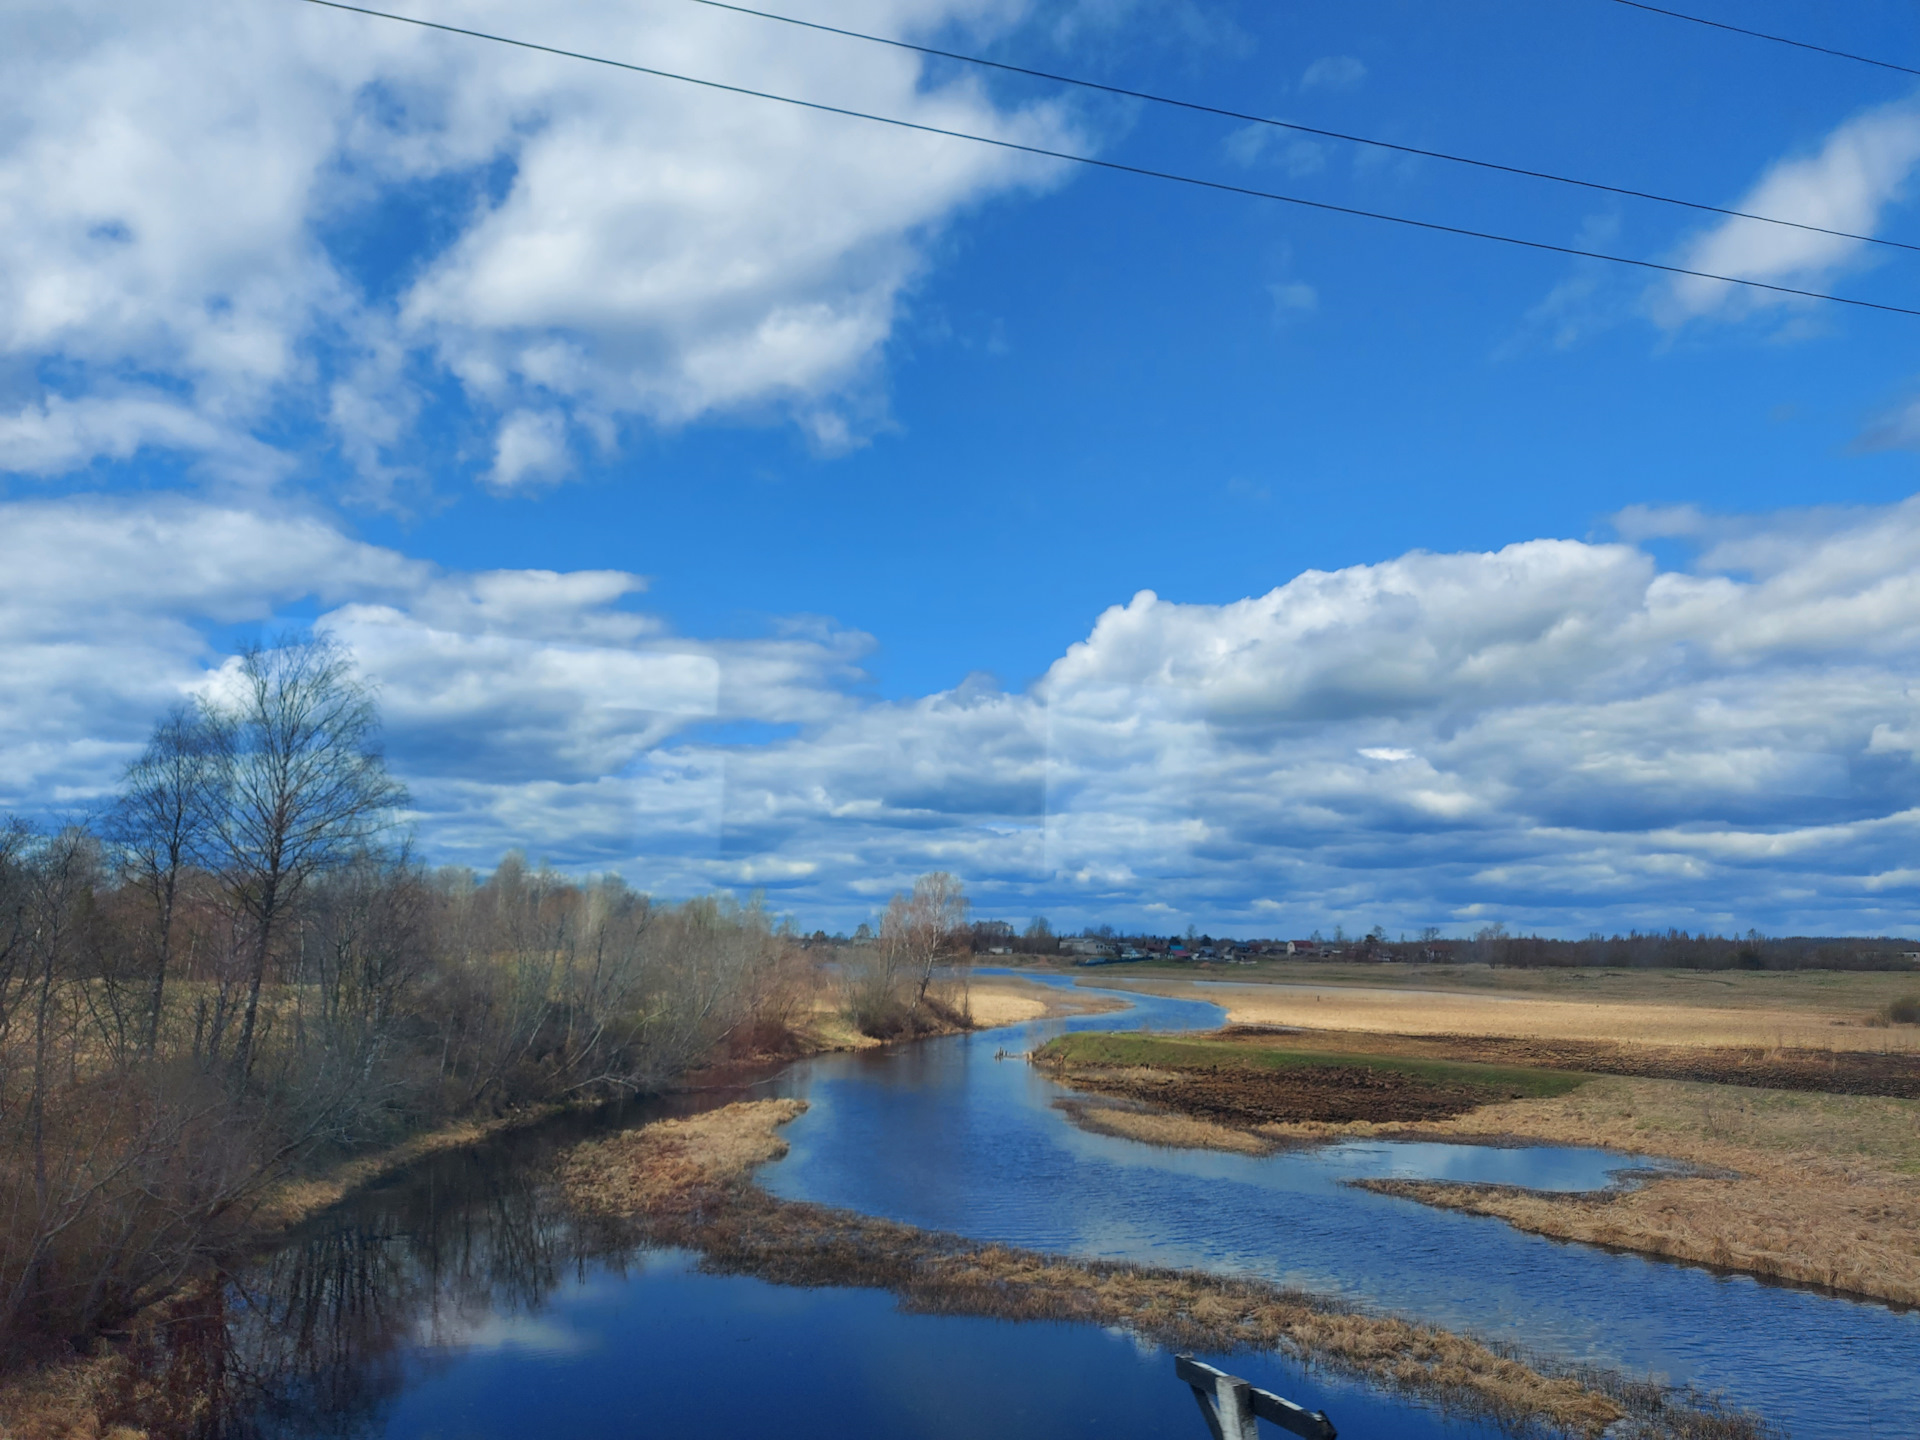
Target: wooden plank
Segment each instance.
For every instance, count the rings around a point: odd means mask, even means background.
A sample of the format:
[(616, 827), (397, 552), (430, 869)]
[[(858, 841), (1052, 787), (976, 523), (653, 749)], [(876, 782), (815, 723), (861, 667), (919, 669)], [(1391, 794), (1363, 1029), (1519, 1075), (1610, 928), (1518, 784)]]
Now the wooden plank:
[(1214, 1440), (1259, 1440), (1257, 1420), (1252, 1403), (1252, 1388), (1248, 1382), (1186, 1356), (1176, 1356), (1176, 1375), (1190, 1385)]
[(1278, 1395), (1252, 1387), (1249, 1383), (1184, 1354), (1175, 1356), (1175, 1375), (1190, 1385), (1214, 1440), (1258, 1440), (1256, 1419), (1265, 1419), (1304, 1440), (1337, 1440), (1337, 1431), (1323, 1412), (1310, 1411)]
[(1263, 1390), (1253, 1389), (1251, 1393), (1252, 1406), (1256, 1415), (1306, 1440), (1336, 1440), (1337, 1432), (1323, 1411), (1311, 1412), (1285, 1398)]

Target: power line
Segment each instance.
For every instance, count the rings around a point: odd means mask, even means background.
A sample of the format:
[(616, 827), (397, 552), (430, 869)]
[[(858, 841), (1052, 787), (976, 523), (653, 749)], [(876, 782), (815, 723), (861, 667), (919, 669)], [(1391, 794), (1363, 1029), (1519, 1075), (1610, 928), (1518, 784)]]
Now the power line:
[(1920, 253), (1917, 245), (1625, 187), (1337, 131), (1032, 68), (788, 16), (722, 0), (690, 0), (699, 5), (984, 68), (1207, 115), (1416, 156), (1734, 218), (1738, 218)]
[(1639, 0), (1614, 0), (1631, 8), (1720, 30), (1760, 39), (1909, 75), (1920, 76), (1920, 69), (1824, 46), (1784, 36), (1777, 35), (1656, 6)]
[(345, 3), (341, 0), (303, 0), (309, 4), (463, 36), (728, 93), (1036, 156), (1226, 193), (1562, 255), (1604, 261), (1662, 273), (1710, 280), (1781, 294), (1920, 318), (1918, 309), (1696, 270), (1679, 266), (1310, 199), (955, 130), (739, 86), (495, 34)]

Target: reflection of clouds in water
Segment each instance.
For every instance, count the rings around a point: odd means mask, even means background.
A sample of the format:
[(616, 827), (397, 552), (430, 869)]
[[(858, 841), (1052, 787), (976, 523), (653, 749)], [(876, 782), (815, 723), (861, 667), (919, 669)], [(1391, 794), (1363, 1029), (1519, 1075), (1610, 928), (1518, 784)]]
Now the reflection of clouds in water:
[(1348, 1142), (1319, 1153), (1317, 1162), (1343, 1179), (1372, 1178), (1411, 1179), (1511, 1185), (1550, 1191), (1586, 1191), (1606, 1188), (1617, 1170), (1662, 1164), (1656, 1157), (1629, 1155), (1597, 1148), (1540, 1146), (1502, 1147), (1424, 1142)]
[(513, 1314), (484, 1311), (454, 1318), (439, 1317), (437, 1323), (420, 1327), (417, 1343), (473, 1351), (516, 1351), (553, 1356), (581, 1354), (598, 1347), (603, 1342), (600, 1336), (573, 1327), (558, 1316)]

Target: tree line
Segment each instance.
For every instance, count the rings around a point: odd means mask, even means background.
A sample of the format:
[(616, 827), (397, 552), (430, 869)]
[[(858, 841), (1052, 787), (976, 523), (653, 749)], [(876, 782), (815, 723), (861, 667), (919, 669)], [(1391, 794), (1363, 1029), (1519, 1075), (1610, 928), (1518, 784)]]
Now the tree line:
[(79, 1343), (164, 1295), (245, 1232), (270, 1184), (299, 1166), (393, 1140), (445, 1120), (556, 1100), (602, 1098), (660, 1087), (700, 1062), (765, 1047), (813, 1003), (813, 963), (763, 908), (718, 896), (662, 905), (615, 878), (573, 880), (509, 857), (489, 876), (424, 866), (408, 850), (398, 829), (407, 795), (383, 762), (376, 705), (342, 650), (322, 636), (246, 650), (205, 698), (165, 715), (100, 821), (44, 833), (16, 821), (0, 827), (0, 1344), (14, 1359), (46, 1344)]

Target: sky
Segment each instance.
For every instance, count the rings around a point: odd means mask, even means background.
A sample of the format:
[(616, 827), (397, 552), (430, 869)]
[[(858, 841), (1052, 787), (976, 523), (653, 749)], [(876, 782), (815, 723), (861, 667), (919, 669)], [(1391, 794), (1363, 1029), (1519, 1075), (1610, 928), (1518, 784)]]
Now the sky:
[[(1118, 173), (286, 0), (209, 0), (192, 7), (22, 0), (0, 18), (0, 808), (51, 825), (97, 811), (167, 705), (207, 688), (240, 646), (315, 627), (346, 643), (377, 693), (419, 854), (485, 870), (508, 850), (666, 895), (755, 890), (806, 927), (850, 928), (926, 869), (959, 874), (982, 917), (1281, 936), (1348, 928), (1920, 933), (1920, 319)], [(765, 0), (781, 14), (1259, 116), (1822, 226), (1858, 240), (1499, 173), (997, 72), (681, 0), (395, 0), (404, 14), (850, 110), (1330, 204), (1920, 310), (1920, 95), (1913, 75), (1670, 19), (1610, 0), (1195, 4), (1180, 0)], [(1691, 0), (1694, 13), (1920, 68), (1920, 18), (1900, 3)]]

